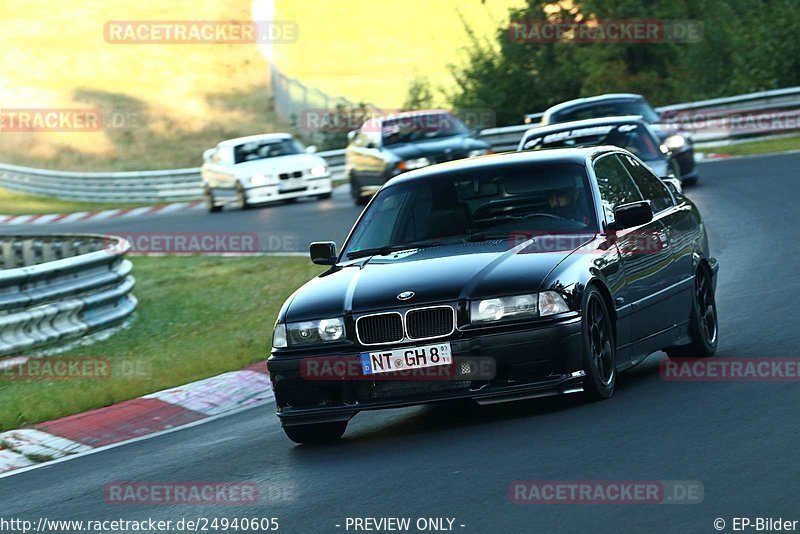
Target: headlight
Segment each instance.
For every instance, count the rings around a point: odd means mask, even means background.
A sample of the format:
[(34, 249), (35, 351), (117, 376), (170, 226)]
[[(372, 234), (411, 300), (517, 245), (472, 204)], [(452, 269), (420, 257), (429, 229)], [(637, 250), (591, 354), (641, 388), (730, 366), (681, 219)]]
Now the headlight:
[(255, 186), (262, 186), (267, 184), (271, 181), (268, 177), (263, 174), (257, 174), (252, 176), (249, 180), (250, 183)]
[(491, 149), (475, 149), (477, 150), (472, 150), (468, 152), (468, 157), (470, 158), (485, 155), (492, 153)]
[(676, 150), (682, 148), (686, 144), (686, 140), (684, 136), (680, 135), (673, 135), (666, 138), (664, 142), (664, 146), (665, 146), (670, 150)]
[(553, 291), (548, 291), (537, 294), (528, 294), (506, 297), (481, 300), (471, 302), (471, 324), (483, 324), (503, 320), (520, 319), (552, 315), (569, 311), (568, 307), (561, 295)]
[(273, 347), (278, 348), (284, 348), (288, 346), (297, 346), (317, 344), (322, 343), (336, 341), (343, 339), (345, 334), (343, 318), (330, 318), (313, 321), (308, 321), (276, 325), (273, 337)]
[(421, 157), (419, 158), (401, 161), (396, 164), (396, 169), (403, 171), (408, 171), (421, 168), (430, 165), (430, 161), (425, 157)]
[(323, 176), (327, 174), (328, 170), (326, 166), (322, 164), (320, 164), (315, 166), (310, 169), (310, 174), (314, 177), (319, 177)]
[(548, 291), (538, 294), (538, 307), (540, 316), (546, 316), (566, 312), (570, 310), (562, 297), (559, 293), (552, 291)]
[(537, 298), (535, 294), (528, 294), (516, 296), (490, 299), (471, 302), (471, 323), (478, 324), (510, 319), (534, 317), (538, 316), (537, 303)]

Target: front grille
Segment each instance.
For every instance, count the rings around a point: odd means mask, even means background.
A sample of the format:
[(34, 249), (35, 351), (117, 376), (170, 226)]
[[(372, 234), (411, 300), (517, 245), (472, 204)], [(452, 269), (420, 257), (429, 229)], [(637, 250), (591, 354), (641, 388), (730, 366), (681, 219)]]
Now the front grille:
[(404, 337), (402, 318), (399, 313), (387, 313), (361, 317), (357, 320), (356, 325), (357, 334), (359, 341), (363, 344), (375, 344), (396, 342), (401, 341)]
[(280, 173), (278, 177), (282, 180), (286, 180), (292, 178), (301, 178), (303, 175), (302, 171), (294, 171), (296, 172), (288, 173)]
[(356, 321), (356, 333), (358, 341), (364, 345), (390, 344), (405, 340), (420, 340), (447, 336), (455, 330), (455, 318), (454, 309), (449, 306), (435, 306), (435, 307), (411, 309), (404, 316), (397, 312), (389, 312), (359, 317)]
[(411, 310), (406, 314), (406, 328), (409, 338), (416, 339), (431, 338), (449, 335), (454, 330), (454, 320), (453, 309), (448, 306), (443, 306), (439, 307)]

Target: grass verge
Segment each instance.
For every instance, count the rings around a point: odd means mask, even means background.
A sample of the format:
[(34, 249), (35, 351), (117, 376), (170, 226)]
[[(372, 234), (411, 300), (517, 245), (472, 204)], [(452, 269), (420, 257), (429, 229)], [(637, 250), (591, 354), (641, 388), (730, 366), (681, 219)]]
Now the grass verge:
[(703, 148), (702, 151), (708, 153), (718, 153), (738, 156), (739, 155), (753, 155), (783, 152), (793, 150), (800, 150), (800, 135), (797, 136), (787, 137), (776, 139), (759, 141), (734, 145), (722, 145)]
[(78, 348), (60, 356), (109, 358), (111, 362), (111, 377), (106, 379), (61, 381), (11, 380), (0, 375), (0, 432), (114, 404), (154, 392), (241, 368), (266, 358), (270, 349), (272, 327), (282, 302), (298, 287), (321, 270), (304, 258), (263, 257), (239, 258), (195, 257), (134, 257), (133, 262), (137, 285), (134, 293), (139, 300), (137, 315), (131, 327), (92, 345)]
[(85, 211), (95, 211), (143, 206), (147, 204), (101, 203), (61, 200), (50, 197), (37, 196), (0, 189), (0, 214), (7, 215), (41, 214), (62, 213), (69, 213)]

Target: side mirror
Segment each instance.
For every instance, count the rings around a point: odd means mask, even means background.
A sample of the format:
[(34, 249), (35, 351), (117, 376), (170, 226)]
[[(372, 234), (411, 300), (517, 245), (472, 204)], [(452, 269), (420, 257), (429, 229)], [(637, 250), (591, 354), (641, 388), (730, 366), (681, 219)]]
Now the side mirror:
[(336, 251), (336, 242), (312, 242), (310, 245), (310, 255), (312, 263), (320, 265), (335, 265), (337, 256)]
[(305, 153), (309, 154), (313, 154), (317, 152), (317, 147), (314, 145), (309, 145), (309, 146), (305, 148)]
[(352, 130), (354, 131), (349, 131), (347, 135), (348, 143), (352, 143), (356, 136), (358, 132), (357, 130)]
[(662, 182), (666, 184), (670, 188), (671, 188), (674, 193), (678, 194), (682, 194), (682, 184), (680, 180), (673, 175), (669, 175), (661, 178)]
[(653, 217), (652, 207), (650, 201), (646, 200), (621, 205), (616, 207), (614, 213), (615, 222), (609, 226), (609, 230), (621, 230), (638, 226), (645, 224), (651, 221)]
[(206, 150), (203, 152), (203, 158), (204, 162), (208, 162), (213, 155), (216, 150), (215, 148), (211, 148)]
[(377, 148), (376, 144), (370, 141), (366, 144), (366, 148), (370, 149), (374, 149)]

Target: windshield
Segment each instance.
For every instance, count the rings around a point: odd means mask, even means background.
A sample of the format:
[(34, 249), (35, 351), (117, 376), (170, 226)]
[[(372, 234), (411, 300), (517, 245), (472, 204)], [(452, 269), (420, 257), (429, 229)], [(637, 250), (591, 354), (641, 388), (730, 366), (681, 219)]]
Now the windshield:
[(466, 126), (456, 117), (449, 113), (427, 113), (425, 114), (415, 114), (383, 120), (381, 127), (381, 132), (383, 145), (389, 145), (459, 135), (464, 135), (468, 133)]
[(384, 254), (392, 250), (459, 242), (509, 238), (519, 234), (554, 233), (579, 233), (596, 231), (596, 219), (585, 169), (581, 164), (561, 164), (494, 167), (467, 172), (449, 173), (420, 180), (412, 180), (381, 190), (354, 230), (344, 252), (346, 259), (372, 254)]
[(572, 110), (566, 110), (557, 114), (551, 122), (564, 122), (597, 118), (630, 115), (637, 115), (641, 116), (649, 123), (659, 123), (660, 117), (656, 111), (647, 103), (641, 100), (628, 100), (613, 102), (601, 103)]
[(242, 144), (235, 147), (234, 152), (234, 159), (235, 163), (239, 163), (256, 160), (303, 153), (303, 147), (294, 139), (287, 138), (285, 139), (262, 141), (256, 141)]
[(663, 156), (659, 149), (659, 145), (646, 127), (640, 124), (623, 124), (621, 125), (604, 125), (563, 130), (538, 136), (534, 134), (530, 135), (523, 146), (523, 150), (534, 150), (555, 148), (609, 145), (617, 146), (628, 150), (644, 160), (650, 160), (659, 159)]

